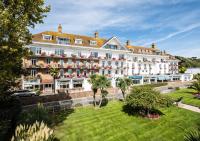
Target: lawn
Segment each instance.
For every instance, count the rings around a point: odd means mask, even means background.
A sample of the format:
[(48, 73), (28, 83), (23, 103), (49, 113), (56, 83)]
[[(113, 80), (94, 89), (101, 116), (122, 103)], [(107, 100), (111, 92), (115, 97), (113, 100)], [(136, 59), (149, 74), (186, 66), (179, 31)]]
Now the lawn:
[(55, 129), (55, 133), (56, 137), (63, 141), (181, 141), (184, 137), (185, 131), (191, 128), (196, 126), (196, 124), (199, 120), (200, 114), (189, 111), (175, 107), (161, 109), (164, 115), (158, 120), (152, 120), (144, 118), (129, 115), (121, 110), (124, 103), (115, 101), (116, 102), (110, 102), (106, 107), (99, 109), (95, 109), (92, 107), (88, 107), (78, 108), (71, 114), (59, 125)]
[(169, 94), (169, 96), (173, 97), (175, 99), (182, 97), (183, 97), (182, 103), (183, 101), (183, 103), (195, 106), (200, 107), (200, 99), (198, 99), (194, 98), (193, 94), (195, 93), (195, 90), (189, 89), (182, 89), (178, 90)]

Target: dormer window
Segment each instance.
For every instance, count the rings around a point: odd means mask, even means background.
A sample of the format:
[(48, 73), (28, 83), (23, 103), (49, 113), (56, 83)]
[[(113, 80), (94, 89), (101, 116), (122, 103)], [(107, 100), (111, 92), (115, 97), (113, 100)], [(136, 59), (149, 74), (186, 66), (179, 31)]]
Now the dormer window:
[(75, 44), (82, 44), (82, 39), (75, 39)]
[(118, 46), (117, 45), (113, 45), (109, 44), (105, 46), (105, 48), (110, 49), (118, 49)]
[(52, 36), (50, 35), (43, 35), (43, 40), (52, 40)]
[(90, 45), (94, 46), (97, 45), (97, 42), (93, 40), (90, 40)]
[(65, 44), (70, 44), (70, 39), (66, 38), (57, 37), (57, 42), (58, 44), (62, 44), (67, 45)]

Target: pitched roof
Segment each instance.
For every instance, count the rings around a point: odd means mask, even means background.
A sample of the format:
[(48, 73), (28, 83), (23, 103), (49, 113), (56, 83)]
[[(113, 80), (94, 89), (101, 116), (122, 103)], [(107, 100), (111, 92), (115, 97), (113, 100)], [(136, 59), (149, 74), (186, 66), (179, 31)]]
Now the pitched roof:
[[(80, 35), (64, 33), (57, 32), (51, 31), (47, 31), (43, 32), (40, 33), (36, 34), (35, 33), (32, 37), (32, 40), (37, 42), (54, 43), (56, 44), (57, 43), (56, 39), (57, 37), (64, 38), (68, 38), (70, 41), (69, 45), (83, 46), (92, 47), (100, 48), (107, 40), (103, 38), (98, 38)], [(52, 36), (52, 40), (45, 40), (43, 39), (43, 35), (50, 35)], [(75, 39), (82, 39), (82, 44), (75, 44)], [(98, 42), (97, 43), (97, 45), (90, 45), (90, 40)]]
[(131, 50), (135, 53), (145, 53), (149, 54), (154, 53), (157, 51), (159, 51), (159, 50), (155, 48), (151, 48), (139, 46), (126, 45), (127, 48)]

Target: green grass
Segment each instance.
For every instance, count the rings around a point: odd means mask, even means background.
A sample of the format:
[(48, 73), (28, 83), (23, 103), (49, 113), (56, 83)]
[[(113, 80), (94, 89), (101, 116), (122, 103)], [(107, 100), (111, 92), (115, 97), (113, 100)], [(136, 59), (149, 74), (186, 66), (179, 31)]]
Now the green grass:
[(165, 114), (160, 119), (156, 120), (152, 120), (140, 117), (130, 116), (122, 111), (123, 102), (110, 102), (106, 107), (99, 109), (95, 109), (92, 107), (87, 107), (79, 108), (75, 109), (74, 113), (70, 114), (63, 122), (55, 128), (55, 133), (56, 137), (63, 141), (179, 141), (183, 140), (184, 136), (186, 130), (196, 126), (196, 124), (199, 120), (200, 114), (189, 111), (175, 107), (165, 108), (160, 110)]
[(169, 96), (170, 96), (175, 99), (182, 97), (183, 97), (182, 103), (183, 101), (183, 103), (195, 106), (200, 107), (200, 99), (193, 98), (195, 97), (194, 96), (193, 94), (195, 93), (195, 90), (191, 89), (181, 89), (179, 90), (178, 90), (169, 94)]

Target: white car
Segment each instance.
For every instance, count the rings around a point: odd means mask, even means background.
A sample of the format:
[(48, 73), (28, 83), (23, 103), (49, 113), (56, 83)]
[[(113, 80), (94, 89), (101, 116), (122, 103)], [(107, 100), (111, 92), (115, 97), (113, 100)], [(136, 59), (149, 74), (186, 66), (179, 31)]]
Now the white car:
[(11, 96), (23, 97), (30, 96), (37, 96), (37, 93), (33, 91), (27, 90), (17, 90), (19, 91), (15, 91)]

